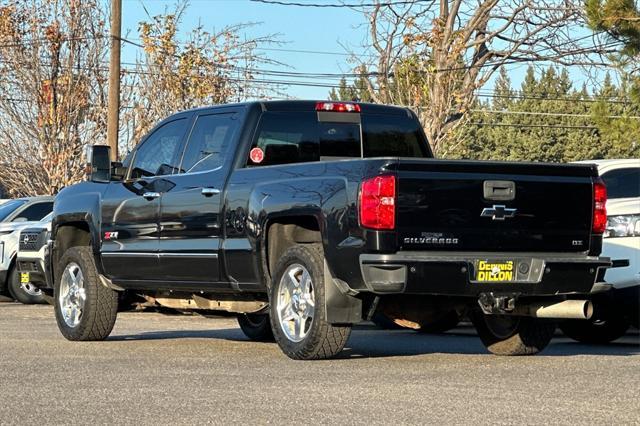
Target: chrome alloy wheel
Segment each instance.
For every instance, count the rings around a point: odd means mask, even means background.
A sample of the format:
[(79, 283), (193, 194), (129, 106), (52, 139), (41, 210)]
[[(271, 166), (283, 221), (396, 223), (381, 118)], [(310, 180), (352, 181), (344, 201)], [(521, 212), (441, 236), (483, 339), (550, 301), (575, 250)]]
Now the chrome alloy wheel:
[(310, 331), (315, 311), (315, 304), (312, 279), (309, 273), (305, 267), (299, 264), (292, 264), (286, 270), (279, 283), (276, 306), (279, 324), (286, 337), (291, 341), (296, 343), (302, 341)]
[(26, 293), (31, 296), (40, 296), (42, 295), (42, 291), (37, 287), (31, 283), (22, 283), (21, 286), (22, 290)]
[(84, 286), (84, 276), (78, 264), (71, 262), (66, 267), (61, 278), (58, 300), (61, 313), (66, 324), (72, 328), (76, 327), (80, 322), (84, 307), (86, 298), (86, 294)]

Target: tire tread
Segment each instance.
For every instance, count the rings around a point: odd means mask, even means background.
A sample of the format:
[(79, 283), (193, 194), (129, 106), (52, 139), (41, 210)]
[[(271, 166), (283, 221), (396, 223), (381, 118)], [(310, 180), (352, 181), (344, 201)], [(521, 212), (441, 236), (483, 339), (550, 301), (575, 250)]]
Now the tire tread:
[(106, 339), (111, 332), (115, 324), (118, 308), (118, 296), (116, 292), (104, 286), (100, 281), (92, 252), (90, 247), (79, 246), (70, 248), (62, 256), (58, 270), (63, 271), (69, 261), (74, 260), (78, 263), (84, 276), (87, 297), (81, 321), (75, 329), (68, 327), (61, 315), (57, 298), (60, 282), (56, 280), (55, 294), (56, 318), (60, 329), (65, 338), (76, 341), (98, 341)]
[[(334, 357), (342, 351), (348, 340), (351, 330), (351, 325), (334, 325), (327, 322), (324, 316), (324, 285), (319, 285), (318, 277), (314, 277), (314, 283), (316, 290), (316, 315), (314, 322), (317, 329), (299, 344), (291, 344), (282, 333), (276, 321), (277, 315), (274, 311), (271, 316), (272, 326), (276, 340), (286, 355), (293, 359), (300, 360), (311, 360), (326, 359)], [(294, 258), (304, 260), (311, 265), (305, 265), (311, 270), (322, 273), (324, 269), (324, 256), (321, 244), (313, 244), (300, 244), (290, 247), (284, 254), (276, 266), (275, 271), (280, 271), (287, 266), (287, 262)], [(272, 284), (272, 290), (277, 288), (279, 273), (274, 276)], [(275, 295), (272, 294), (271, 304), (275, 303)]]

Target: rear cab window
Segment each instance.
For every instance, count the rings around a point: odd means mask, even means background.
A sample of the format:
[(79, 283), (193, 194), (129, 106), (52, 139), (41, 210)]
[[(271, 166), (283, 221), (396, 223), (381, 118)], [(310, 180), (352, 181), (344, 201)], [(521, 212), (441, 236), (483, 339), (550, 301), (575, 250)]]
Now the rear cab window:
[(253, 142), (247, 163), (248, 166), (260, 166), (369, 157), (403, 157), (426, 158), (430, 157), (427, 142), (417, 120), (406, 114), (371, 114), (305, 111), (267, 111), (262, 114)]

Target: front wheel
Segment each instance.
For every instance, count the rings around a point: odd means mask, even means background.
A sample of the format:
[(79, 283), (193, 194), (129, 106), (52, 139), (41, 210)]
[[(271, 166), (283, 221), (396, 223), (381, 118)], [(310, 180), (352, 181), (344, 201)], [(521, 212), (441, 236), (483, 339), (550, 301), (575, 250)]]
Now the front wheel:
[(20, 274), (14, 265), (9, 272), (8, 285), (8, 289), (11, 296), (17, 301), (23, 304), (40, 304), (45, 303), (45, 300), (42, 291), (31, 283), (21, 283)]
[(288, 248), (275, 267), (271, 285), (270, 304), (270, 316), (273, 333), (276, 341), (284, 353), (291, 358), (299, 360), (324, 359), (333, 357), (342, 351), (352, 330), (350, 325), (333, 325), (327, 322), (325, 310), (324, 255), (320, 244), (301, 244)]
[(492, 354), (512, 356), (519, 355), (533, 355), (543, 350), (550, 342), (556, 327), (555, 323), (545, 320), (527, 317), (500, 315), (487, 315), (478, 311), (471, 315), (472, 321), (482, 342)]
[(101, 283), (97, 271), (91, 247), (72, 247), (65, 252), (59, 262), (54, 290), (54, 302), (57, 324), (64, 337), (73, 341), (91, 341), (104, 340), (111, 332), (116, 320), (118, 305), (118, 294)]

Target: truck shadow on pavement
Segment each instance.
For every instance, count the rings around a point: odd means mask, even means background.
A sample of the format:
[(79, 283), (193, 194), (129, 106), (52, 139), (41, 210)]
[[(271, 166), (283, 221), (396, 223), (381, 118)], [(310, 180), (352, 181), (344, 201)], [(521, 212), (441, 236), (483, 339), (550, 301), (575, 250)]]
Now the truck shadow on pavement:
[[(476, 334), (461, 334), (454, 332), (429, 335), (419, 334), (409, 331), (400, 331), (390, 332), (354, 333), (348, 343), (340, 358), (368, 358), (402, 356), (411, 356), (429, 354), (486, 355), (489, 354)], [(608, 345), (592, 345), (582, 344), (563, 337), (554, 339), (546, 349), (537, 356), (560, 356), (593, 355), (624, 356), (640, 355), (640, 339), (636, 336), (621, 342), (615, 342)]]
[[(383, 357), (413, 356), (433, 354), (488, 355), (487, 351), (475, 334), (466, 332), (461, 333), (453, 332), (436, 335), (419, 334), (411, 331), (387, 331), (355, 328), (344, 350), (337, 358), (344, 359), (376, 358)], [(636, 334), (621, 339), (622, 341), (604, 345), (590, 345), (578, 343), (564, 337), (556, 337), (539, 356), (565, 356), (588, 355), (627, 356), (640, 355), (640, 337)], [(180, 330), (147, 332), (129, 335), (115, 335), (109, 338), (109, 341), (139, 340), (190, 339), (201, 339), (224, 340), (255, 345), (272, 344), (275, 348), (275, 343), (258, 343), (249, 341), (240, 330), (235, 328), (211, 330)]]

